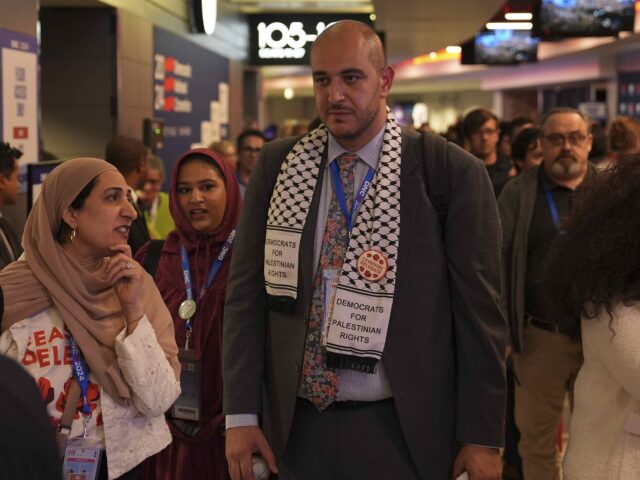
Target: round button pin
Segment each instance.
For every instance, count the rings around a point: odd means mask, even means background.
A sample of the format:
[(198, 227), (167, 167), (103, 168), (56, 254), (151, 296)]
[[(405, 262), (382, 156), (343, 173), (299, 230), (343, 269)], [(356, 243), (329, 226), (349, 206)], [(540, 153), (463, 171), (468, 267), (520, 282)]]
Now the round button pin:
[(357, 270), (360, 276), (367, 281), (376, 282), (384, 278), (388, 270), (388, 265), (386, 257), (380, 252), (376, 250), (367, 250), (360, 255), (357, 261)]

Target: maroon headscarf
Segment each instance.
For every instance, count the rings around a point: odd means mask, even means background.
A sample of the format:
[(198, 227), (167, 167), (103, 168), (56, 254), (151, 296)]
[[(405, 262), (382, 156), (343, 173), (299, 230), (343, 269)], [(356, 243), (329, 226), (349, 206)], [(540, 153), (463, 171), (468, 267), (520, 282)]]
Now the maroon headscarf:
[[(173, 168), (170, 189), (170, 211), (177, 229), (169, 235), (166, 243), (171, 244), (175, 242), (182, 241), (188, 251), (200, 245), (215, 243), (224, 243), (232, 230), (236, 226), (240, 211), (241, 203), (241, 197), (235, 173), (220, 154), (204, 148), (191, 149), (180, 157)], [(211, 234), (203, 234), (194, 229), (181, 208), (177, 199), (177, 185), (180, 168), (186, 159), (196, 154), (202, 155), (212, 159), (222, 172), (225, 180), (227, 195), (227, 203), (224, 215), (219, 226)], [(179, 242), (176, 247), (179, 255)], [(204, 267), (208, 270), (209, 264)]]
[[(176, 226), (165, 241), (155, 276), (156, 283), (173, 318), (178, 346), (184, 349), (185, 341), (185, 321), (178, 316), (179, 304), (187, 298), (181, 267), (180, 244), (184, 245), (189, 256), (193, 295), (196, 300), (202, 284), (206, 283), (209, 269), (237, 222), (242, 201), (235, 173), (220, 154), (204, 149), (194, 149), (187, 152), (176, 162), (172, 174), (170, 189), (170, 210)], [(191, 442), (205, 442), (217, 433), (223, 421), (222, 408), (221, 347), (223, 309), (231, 255), (229, 251), (211, 286), (202, 299), (197, 300), (197, 309), (193, 322), (193, 332), (190, 342), (190, 348), (194, 348), (201, 363), (202, 427), (198, 435), (192, 438), (185, 437), (172, 425), (172, 432), (176, 438)], [(186, 160), (195, 153), (211, 159), (223, 173), (226, 189), (226, 206), (221, 223), (212, 233), (201, 233), (194, 229), (179, 204), (177, 198), (177, 186), (180, 169)], [(138, 253), (137, 258), (143, 258), (149, 249), (146, 245)]]

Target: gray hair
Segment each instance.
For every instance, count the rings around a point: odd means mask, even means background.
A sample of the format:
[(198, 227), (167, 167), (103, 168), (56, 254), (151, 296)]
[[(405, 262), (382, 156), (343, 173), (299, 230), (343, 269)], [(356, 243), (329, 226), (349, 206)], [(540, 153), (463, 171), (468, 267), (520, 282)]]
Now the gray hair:
[(551, 117), (558, 114), (576, 114), (582, 119), (586, 126), (588, 131), (590, 130), (588, 117), (580, 111), (576, 109), (568, 107), (556, 107), (546, 112), (542, 117), (540, 121), (540, 127), (542, 131), (546, 125)]
[(165, 174), (165, 169), (164, 164), (161, 158), (158, 156), (152, 153), (150, 153), (148, 157), (148, 168), (160, 171), (161, 174), (164, 178)]

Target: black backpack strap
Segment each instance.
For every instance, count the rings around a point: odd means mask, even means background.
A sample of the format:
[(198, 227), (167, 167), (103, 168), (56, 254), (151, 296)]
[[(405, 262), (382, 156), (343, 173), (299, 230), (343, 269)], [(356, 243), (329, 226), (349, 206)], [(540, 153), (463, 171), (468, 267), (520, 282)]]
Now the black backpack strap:
[(425, 186), (430, 200), (437, 213), (440, 224), (444, 225), (447, 214), (449, 199), (449, 184), (447, 170), (447, 140), (443, 137), (439, 135), (427, 132), (422, 132), (423, 148), (423, 170), (425, 181)]
[(143, 262), (143, 268), (153, 277), (155, 277), (155, 273), (157, 269), (159, 263), (161, 251), (165, 240), (150, 240), (149, 248)]

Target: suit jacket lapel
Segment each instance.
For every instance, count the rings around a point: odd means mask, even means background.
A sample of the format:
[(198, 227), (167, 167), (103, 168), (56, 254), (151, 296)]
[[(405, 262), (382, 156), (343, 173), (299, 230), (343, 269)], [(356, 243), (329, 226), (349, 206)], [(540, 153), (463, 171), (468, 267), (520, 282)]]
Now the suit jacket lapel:
[(17, 258), (21, 250), (19, 241), (11, 223), (3, 217), (0, 217), (0, 228), (4, 234), (5, 237), (8, 244), (2, 238), (0, 242), (2, 249), (2, 260), (7, 264), (13, 261), (13, 257)]
[(0, 230), (3, 230), (0, 234), (0, 269), (3, 268), (13, 261), (11, 248), (13, 248), (11, 235), (10, 228), (7, 228), (7, 222), (4, 218), (0, 217)]
[(422, 205), (421, 198), (424, 194), (425, 188), (424, 186), (425, 182), (417, 169), (420, 166), (419, 161), (423, 161), (420, 156), (421, 152), (417, 141), (411, 141), (410, 137), (403, 132), (401, 148), (402, 150), (401, 167), (400, 196), (401, 205), (400, 234), (399, 251), (398, 258), (396, 289), (400, 282), (403, 274), (406, 270), (405, 265), (410, 260), (407, 256), (408, 249), (407, 245), (412, 241), (416, 215), (418, 206)]
[(12, 262), (11, 256), (7, 250), (7, 246), (6, 246), (4, 241), (0, 240), (0, 269), (4, 268), (7, 265)]
[(304, 302), (304, 310), (305, 314), (309, 311), (315, 270), (316, 265), (313, 264), (316, 231), (319, 206), (322, 189), (322, 185), (327, 159), (327, 148), (325, 148), (318, 175), (318, 179), (301, 239), (300, 254), (300, 267), (299, 279), (301, 279), (301, 289), (304, 295), (300, 297)]

